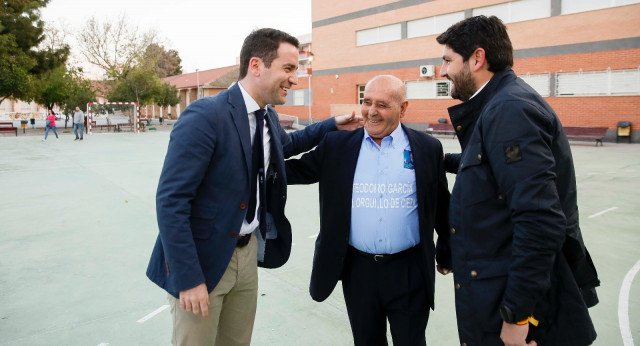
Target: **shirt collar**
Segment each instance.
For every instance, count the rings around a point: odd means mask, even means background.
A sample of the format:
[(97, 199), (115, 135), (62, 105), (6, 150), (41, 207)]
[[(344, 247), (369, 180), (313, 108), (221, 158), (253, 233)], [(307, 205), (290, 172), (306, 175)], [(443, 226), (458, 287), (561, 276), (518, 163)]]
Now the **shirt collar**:
[(471, 99), (480, 93), (485, 86), (489, 83), (489, 80), (483, 84), (470, 98)]
[[(396, 144), (397, 143), (401, 143), (402, 139), (406, 138), (405, 137), (405, 133), (402, 127), (400, 122), (397, 127), (392, 133), (387, 136), (383, 138), (383, 141), (388, 138), (391, 143), (390, 144), (393, 148)], [(374, 141), (370, 136), (365, 128), (363, 132), (364, 132), (364, 136), (363, 140), (377, 145)]]
[[(239, 81), (238, 83), (239, 87), (242, 94), (243, 98), (247, 111), (247, 113), (252, 113), (259, 109), (260, 109), (259, 105), (243, 87), (241, 83)], [(266, 111), (266, 106), (265, 109)]]

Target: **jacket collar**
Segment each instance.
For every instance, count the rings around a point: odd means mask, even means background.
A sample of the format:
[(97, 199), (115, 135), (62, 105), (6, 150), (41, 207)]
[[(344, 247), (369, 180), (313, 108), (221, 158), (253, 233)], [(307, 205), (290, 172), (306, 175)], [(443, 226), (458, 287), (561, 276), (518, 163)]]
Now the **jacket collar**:
[(238, 82), (236, 82), (229, 90), (227, 99), (230, 106), (230, 110), (231, 116), (241, 142), (243, 152), (246, 165), (247, 176), (250, 176), (251, 150), (251, 145), (250, 130), (247, 109)]
[(506, 81), (513, 80), (516, 76), (512, 69), (510, 67), (497, 72), (480, 92), (468, 101), (448, 108), (450, 119), (461, 145), (463, 151), (468, 143), (478, 118), (485, 106), (498, 91), (504, 87)]

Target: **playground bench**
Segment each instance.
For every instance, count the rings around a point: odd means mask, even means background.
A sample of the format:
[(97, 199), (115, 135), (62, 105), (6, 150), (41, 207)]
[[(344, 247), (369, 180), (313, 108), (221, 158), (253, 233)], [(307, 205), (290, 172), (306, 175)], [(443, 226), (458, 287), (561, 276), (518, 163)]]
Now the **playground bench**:
[(17, 137), (17, 127), (14, 127), (12, 122), (0, 122), (0, 133), (1, 131), (10, 132), (14, 132)]
[(115, 125), (111, 124), (102, 124), (98, 125), (93, 122), (92, 125), (92, 129), (95, 128), (99, 128), (101, 132), (102, 132), (105, 127), (108, 130), (106, 131), (110, 131), (110, 128), (113, 127), (115, 128)]
[(116, 125), (115, 132), (122, 132), (123, 130), (128, 128), (129, 131), (134, 132), (134, 124), (132, 123), (119, 123)]
[(603, 140), (605, 136), (607, 131), (607, 127), (563, 127), (565, 132), (568, 139), (573, 140), (595, 140), (596, 147), (598, 146), (598, 142), (603, 147), (602, 139)]
[(451, 135), (455, 138), (456, 134), (454, 129), (452, 125), (451, 124), (441, 123), (434, 123), (432, 124), (428, 124), (428, 126), (426, 132), (429, 134), (440, 134)]

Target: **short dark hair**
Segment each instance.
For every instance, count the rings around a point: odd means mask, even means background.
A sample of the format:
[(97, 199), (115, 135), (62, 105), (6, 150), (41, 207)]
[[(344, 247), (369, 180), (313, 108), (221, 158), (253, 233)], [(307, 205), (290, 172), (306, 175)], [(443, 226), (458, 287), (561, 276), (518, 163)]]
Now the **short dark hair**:
[(277, 59), (277, 50), (282, 42), (290, 43), (297, 48), (299, 48), (299, 43), (298, 39), (280, 30), (269, 28), (263, 28), (261, 29), (255, 30), (245, 38), (240, 55), (240, 69), (239, 80), (242, 80), (247, 74), (249, 66), (249, 62), (252, 57), (259, 57), (264, 63), (267, 68), (270, 68), (271, 64), (276, 57)]
[(500, 19), (495, 16), (487, 17), (481, 15), (465, 19), (457, 23), (450, 27), (443, 33), (436, 38), (438, 43), (449, 46), (452, 50), (461, 55), (466, 63), (477, 48), (483, 48), (485, 51), (485, 56), (489, 66), (489, 71), (494, 72), (504, 70), (505, 68), (513, 66), (513, 48), (506, 27)]

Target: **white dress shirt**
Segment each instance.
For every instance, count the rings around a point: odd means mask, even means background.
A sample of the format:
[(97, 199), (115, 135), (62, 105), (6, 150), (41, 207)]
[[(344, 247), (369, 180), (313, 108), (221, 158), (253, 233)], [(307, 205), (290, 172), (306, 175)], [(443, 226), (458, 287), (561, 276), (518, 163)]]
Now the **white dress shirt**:
[[(241, 83), (238, 83), (243, 96), (244, 101), (248, 114), (250, 129), (250, 135), (252, 147), (256, 129), (256, 120), (254, 112), (260, 108), (256, 101), (255, 101), (243, 87)], [(259, 222), (264, 220), (258, 220), (258, 213), (260, 205), (259, 190), (257, 188), (256, 205), (256, 216), (250, 224), (244, 218), (240, 231), (240, 235), (250, 234), (259, 227)], [(265, 174), (266, 172), (266, 168), (269, 167), (270, 159), (270, 142), (271, 138), (270, 133), (266, 124), (266, 113), (265, 116), (265, 122), (263, 128), (263, 144), (264, 160)]]

